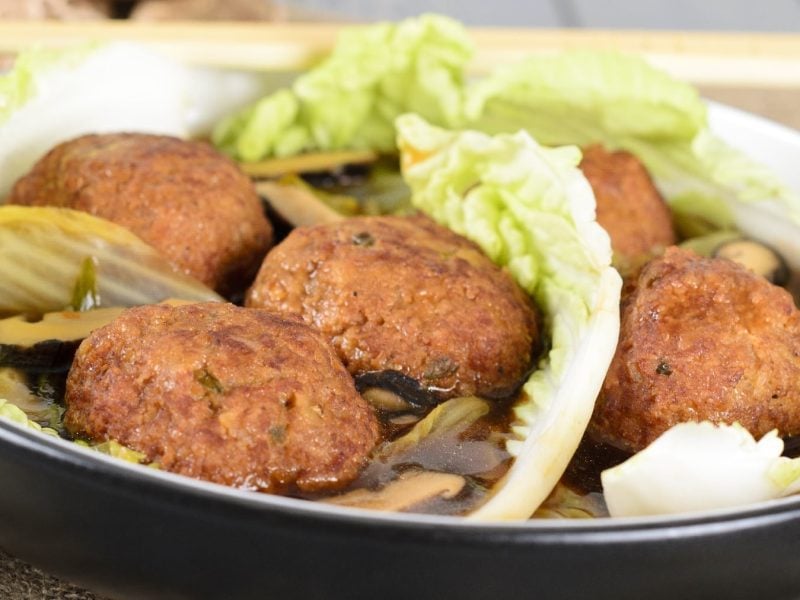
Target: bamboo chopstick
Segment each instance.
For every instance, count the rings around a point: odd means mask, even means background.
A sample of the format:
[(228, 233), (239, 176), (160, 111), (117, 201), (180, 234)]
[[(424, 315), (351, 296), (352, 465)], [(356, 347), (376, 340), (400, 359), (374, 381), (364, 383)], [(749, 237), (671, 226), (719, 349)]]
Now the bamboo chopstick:
[[(679, 77), (697, 83), (738, 86), (783, 87), (800, 86), (800, 36), (789, 34), (756, 34), (677, 32), (474, 28), (470, 30), (477, 50), (472, 66), (476, 73), (484, 73), (499, 64), (511, 62), (531, 53), (551, 52), (567, 48), (612, 49), (643, 54), (655, 64)], [(197, 64), (242, 69), (294, 71), (305, 69), (331, 48), (342, 24), (272, 23), (132, 23), (119, 21), (105, 22), (0, 22), (0, 53), (14, 53), (34, 45), (58, 47), (91, 40), (127, 40), (143, 43), (182, 60)]]
[(59, 47), (89, 41), (123, 40), (142, 43), (182, 60), (196, 64), (248, 70), (264, 70), (295, 71), (305, 69), (332, 48), (340, 27), (333, 24), (212, 23), (194, 22), (135, 23), (121, 21), (69, 22), (0, 22), (0, 53), (15, 53), (30, 46)]

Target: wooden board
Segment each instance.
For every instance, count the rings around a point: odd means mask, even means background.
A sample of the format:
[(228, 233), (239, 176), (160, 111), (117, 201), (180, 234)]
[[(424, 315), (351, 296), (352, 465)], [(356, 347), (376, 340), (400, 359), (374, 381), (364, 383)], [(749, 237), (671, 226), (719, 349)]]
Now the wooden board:
[[(477, 47), (472, 67), (476, 73), (482, 73), (499, 64), (515, 61), (531, 53), (551, 52), (566, 48), (612, 49), (643, 54), (655, 64), (679, 77), (696, 83), (737, 87), (757, 85), (761, 87), (785, 87), (800, 86), (800, 36), (788, 34), (759, 34), (523, 29), (474, 28), (469, 31)], [(282, 23), (135, 23), (120, 21), (74, 23), (60, 22), (0, 22), (0, 53), (10, 54), (32, 46), (58, 47), (94, 40), (128, 40), (144, 43), (170, 55), (192, 63), (246, 69), (295, 71), (307, 68), (332, 47), (342, 24)]]

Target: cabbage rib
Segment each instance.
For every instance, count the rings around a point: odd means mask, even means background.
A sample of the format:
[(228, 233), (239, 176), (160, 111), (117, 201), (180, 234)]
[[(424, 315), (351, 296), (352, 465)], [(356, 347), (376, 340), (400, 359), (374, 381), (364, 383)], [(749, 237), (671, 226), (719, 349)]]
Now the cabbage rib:
[(507, 449), (516, 459), (509, 472), (493, 489), (487, 502), (468, 517), (483, 520), (523, 519), (529, 517), (553, 489), (581, 440), (618, 341), (621, 277), (611, 266), (610, 239), (595, 220), (595, 200), (590, 186), (577, 167), (581, 155), (576, 147), (549, 149), (541, 147), (526, 133), (490, 136), (474, 131), (452, 132), (434, 127), (415, 115), (403, 115), (397, 122), (404, 175), (412, 190), (412, 203), (436, 220), (477, 243), (498, 264), (506, 269), (535, 300), (543, 313), (545, 333), (552, 347), (523, 388), (523, 399), (514, 407), (515, 419)]
[(9, 205), (0, 207), (0, 311), (10, 313), (43, 313), (61, 310), (70, 305), (73, 288), (86, 258), (91, 256), (96, 263), (97, 289), (103, 306), (128, 306), (158, 302), (170, 298), (199, 301), (221, 301), (217, 294), (193, 278), (175, 271), (157, 251), (121, 226), (79, 211), (52, 207), (28, 207)]

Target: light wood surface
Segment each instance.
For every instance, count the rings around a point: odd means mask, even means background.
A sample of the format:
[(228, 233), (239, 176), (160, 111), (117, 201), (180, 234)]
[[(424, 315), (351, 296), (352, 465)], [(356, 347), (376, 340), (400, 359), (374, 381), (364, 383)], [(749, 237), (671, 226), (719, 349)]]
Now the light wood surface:
[[(497, 65), (513, 61), (531, 53), (550, 52), (566, 48), (613, 49), (644, 54), (655, 64), (682, 78), (693, 82), (736, 87), (757, 85), (763, 87), (800, 86), (800, 36), (788, 34), (755, 34), (529, 29), (476, 28), (469, 30), (477, 48), (472, 67), (476, 73), (482, 73)], [(306, 68), (332, 47), (342, 24), (278, 23), (131, 23), (119, 21), (70, 23), (14, 22), (0, 22), (0, 53), (13, 53), (33, 45), (56, 47), (94, 40), (129, 40), (148, 44), (168, 54), (193, 63), (246, 69), (295, 70)]]
[(800, 132), (800, 85), (779, 88), (718, 86), (710, 85), (700, 85), (700, 93), (705, 97), (753, 113), (760, 115), (793, 128)]

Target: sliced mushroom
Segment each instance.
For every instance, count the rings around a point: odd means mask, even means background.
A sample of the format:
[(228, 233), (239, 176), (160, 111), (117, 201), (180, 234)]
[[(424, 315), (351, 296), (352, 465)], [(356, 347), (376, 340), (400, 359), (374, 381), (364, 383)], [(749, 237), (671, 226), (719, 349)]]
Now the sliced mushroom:
[(414, 424), (420, 420), (420, 416), (417, 414), (411, 414), (407, 413), (401, 415), (390, 418), (388, 421), (390, 425), (398, 429), (407, 427)]
[(693, 251), (701, 256), (725, 258), (733, 261), (764, 277), (774, 284), (781, 286), (786, 286), (790, 279), (791, 273), (785, 259), (775, 250), (768, 245), (755, 240), (746, 238), (736, 231), (717, 231), (706, 235), (686, 240), (679, 246)]
[(377, 387), (372, 387), (363, 390), (361, 393), (362, 397), (376, 409), (388, 413), (399, 413), (413, 410), (414, 406), (398, 394), (390, 390)]
[(731, 260), (744, 266), (751, 271), (764, 277), (775, 285), (785, 286), (790, 278), (790, 271), (784, 258), (773, 249), (763, 243), (748, 239), (739, 238), (721, 243), (714, 251), (713, 256)]
[(81, 312), (65, 311), (46, 314), (41, 320), (30, 322), (23, 316), (16, 316), (0, 320), (0, 366), (45, 372), (67, 370), (81, 341), (95, 329), (104, 326), (118, 316), (125, 308), (115, 307)]
[(307, 189), (300, 185), (270, 181), (256, 182), (256, 190), (261, 196), (266, 198), (272, 209), (293, 226), (309, 226), (336, 222), (341, 220), (345, 217), (327, 205)]
[(421, 504), (438, 499), (451, 499), (458, 495), (467, 484), (464, 478), (454, 474), (415, 470), (403, 473), (398, 478), (379, 490), (359, 489), (324, 500), (324, 502), (336, 505), (387, 511), (408, 511)]
[[(30, 321), (24, 314), (0, 320), (0, 367), (15, 367), (25, 371), (44, 372), (53, 372), (66, 371), (70, 366), (76, 350), (82, 340), (88, 336), (92, 331), (109, 323), (123, 312), (125, 307), (107, 307), (82, 312), (72, 311), (63, 311), (47, 313), (41, 319)], [(181, 304), (187, 301), (172, 299), (165, 304)]]
[[(415, 412), (424, 412), (437, 404), (438, 400), (416, 380), (396, 370), (386, 370), (368, 372), (357, 375), (355, 379), (356, 387), (363, 395), (366, 391), (378, 389), (395, 396), (396, 404), (405, 403), (406, 407), (404, 410)], [(388, 401), (389, 395), (383, 395), (382, 400)]]

